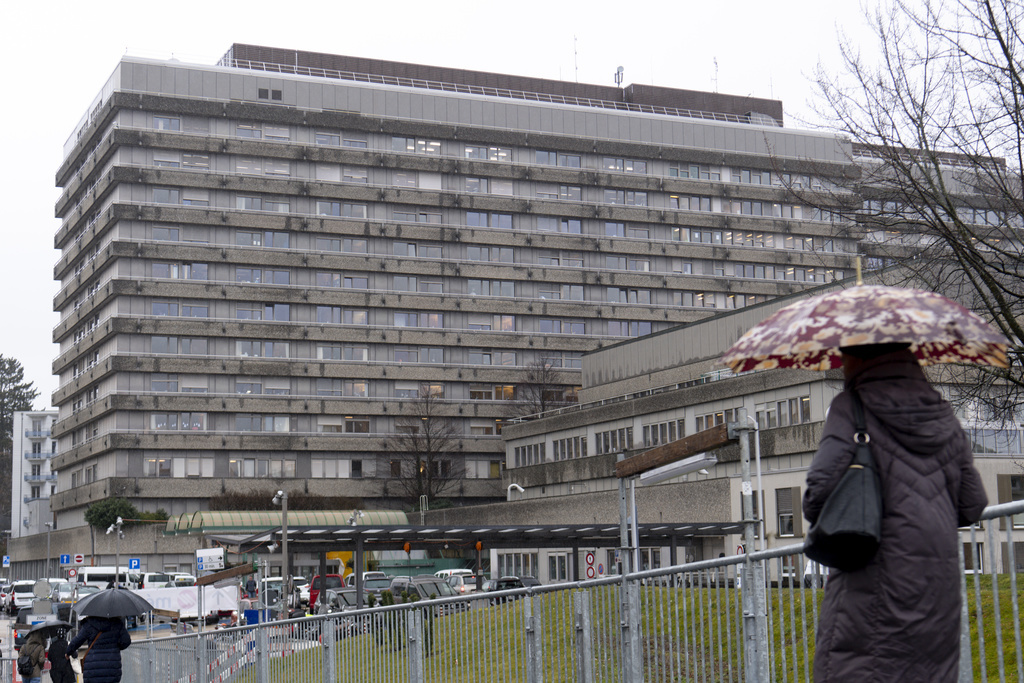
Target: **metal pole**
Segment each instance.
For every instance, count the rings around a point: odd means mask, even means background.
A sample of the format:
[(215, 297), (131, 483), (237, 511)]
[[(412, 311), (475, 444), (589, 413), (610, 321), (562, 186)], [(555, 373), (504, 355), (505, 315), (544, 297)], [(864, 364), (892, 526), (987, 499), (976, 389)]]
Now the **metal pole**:
[(765, 591), (763, 561), (753, 562), (749, 555), (753, 551), (756, 531), (759, 523), (753, 511), (753, 489), (751, 478), (749, 434), (751, 429), (748, 422), (746, 410), (740, 407), (737, 411), (737, 422), (729, 425), (740, 443), (744, 540), (747, 559), (744, 570), (744, 586), (742, 591), (746, 674), (746, 681), (761, 683), (769, 682), (767, 631), (767, 618), (765, 608)]
[[(619, 558), (621, 569), (623, 575), (630, 574), (628, 516), (628, 501), (627, 496), (626, 483), (624, 478), (619, 478), (620, 517), (620, 539)], [(624, 453), (619, 453), (616, 460), (621, 461), (625, 459)]]
[(51, 577), (51, 555), (50, 534), (52, 527), (52, 522), (46, 522), (45, 525), (47, 529), (47, 540), (46, 565), (44, 575), (46, 577)]
[(632, 566), (634, 571), (640, 571), (642, 567), (640, 559), (640, 544), (638, 532), (638, 511), (636, 503), (636, 483), (637, 477), (630, 477), (630, 507), (632, 522), (632, 554), (633, 552)]
[(283, 611), (286, 617), (290, 616), (289, 611), (289, 607), (292, 597), (292, 585), (290, 567), (290, 561), (288, 541), (288, 494), (284, 490), (281, 501), (282, 505), (282, 542), (283, 564), (282, 568), (284, 580), (283, 581), (284, 592), (283, 601)]

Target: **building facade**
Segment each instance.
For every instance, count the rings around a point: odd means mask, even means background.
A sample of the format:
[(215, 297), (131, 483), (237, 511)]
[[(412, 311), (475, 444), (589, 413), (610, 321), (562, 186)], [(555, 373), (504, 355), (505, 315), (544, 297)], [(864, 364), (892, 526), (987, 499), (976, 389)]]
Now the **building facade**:
[(480, 502), (503, 500), (501, 428), (510, 418), (575, 401), (585, 351), (789, 294), (850, 274), (857, 232), (834, 211), (800, 203), (793, 192), (840, 196), (832, 179), (847, 172), (850, 149), (832, 136), (783, 128), (780, 102), (641, 86), (612, 88), (236, 45), (216, 67), (124, 57), (69, 140), (57, 175), (60, 260), (55, 268), (59, 388), (55, 393), (58, 485), (51, 504), (63, 528), (83, 525), (87, 505), (110, 496), (126, 496), (140, 509), (180, 514), (209, 508), (209, 501), (224, 493), (285, 488), (374, 508), (411, 506), (401, 482), (414, 475), (394, 437), (417, 432), (425, 401), (451, 429), (445, 460), (432, 465), (448, 485), (433, 497)]
[(57, 474), (50, 466), (58, 452), (58, 442), (51, 432), (58, 416), (57, 411), (18, 411), (13, 414), (11, 505), (11, 537), (16, 538), (47, 533), (47, 525), (55, 522), (50, 506), (51, 495), (56, 491)]

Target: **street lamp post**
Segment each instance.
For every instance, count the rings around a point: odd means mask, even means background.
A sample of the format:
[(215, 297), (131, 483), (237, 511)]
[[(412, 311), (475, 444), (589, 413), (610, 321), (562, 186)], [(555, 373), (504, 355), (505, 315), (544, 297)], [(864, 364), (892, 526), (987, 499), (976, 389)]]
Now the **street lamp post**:
[(282, 570), (284, 594), (282, 598), (284, 601), (282, 610), (286, 613), (290, 605), (292, 588), (291, 584), (290, 565), (290, 560), (288, 548), (288, 495), (286, 491), (278, 490), (273, 499), (274, 504), (280, 504), (282, 508)]
[(116, 531), (115, 544), (116, 551), (115, 558), (115, 569), (114, 588), (119, 589), (120, 570), (119, 557), (119, 544), (120, 540), (123, 536), (122, 528), (123, 520), (119, 515), (115, 522), (110, 525), (106, 531), (107, 535)]
[(49, 521), (44, 523), (47, 530), (47, 542), (46, 561), (44, 575), (46, 578), (51, 576), (50, 568), (51, 570), (51, 557), (50, 553), (51, 549), (50, 540), (50, 534), (53, 524), (53, 523)]

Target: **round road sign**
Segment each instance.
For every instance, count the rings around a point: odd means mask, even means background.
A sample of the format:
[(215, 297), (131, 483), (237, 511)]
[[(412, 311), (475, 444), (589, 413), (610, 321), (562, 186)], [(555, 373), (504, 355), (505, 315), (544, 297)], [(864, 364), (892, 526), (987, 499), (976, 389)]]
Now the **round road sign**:
[(595, 570), (593, 566), (588, 566), (586, 570), (586, 575), (587, 579), (594, 579), (596, 575)]
[(78, 573), (77, 569), (73, 568), (72, 568), (67, 571), (69, 579), (70, 578), (74, 578), (76, 577)]
[(72, 560), (73, 558), (73, 564), (78, 565), (84, 564), (84, 554), (74, 554)]
[(593, 565), (595, 561), (595, 556), (593, 552), (588, 551), (586, 554), (586, 564), (589, 565)]

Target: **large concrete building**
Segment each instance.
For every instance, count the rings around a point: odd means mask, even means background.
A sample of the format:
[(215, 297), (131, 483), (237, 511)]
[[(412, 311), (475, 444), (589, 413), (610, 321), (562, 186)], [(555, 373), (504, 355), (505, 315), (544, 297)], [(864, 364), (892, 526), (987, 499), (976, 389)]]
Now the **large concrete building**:
[(422, 415), (424, 395), (452, 427), (453, 460), (435, 466), (452, 484), (439, 496), (461, 503), (503, 499), (501, 426), (511, 417), (575, 400), (584, 352), (848, 276), (859, 235), (837, 212), (847, 197), (832, 180), (849, 173), (850, 145), (829, 135), (785, 128), (779, 101), (643, 86), (607, 87), (234, 44), (215, 67), (124, 57), (67, 142), (56, 180), (60, 187), (55, 341), (59, 343), (55, 469), (60, 477), (51, 504), (62, 529), (81, 527), (87, 505), (110, 496), (127, 496), (140, 510), (179, 514), (208, 509), (210, 500), (224, 493), (286, 488), (375, 508), (408, 506), (409, 465), (395, 444)]

